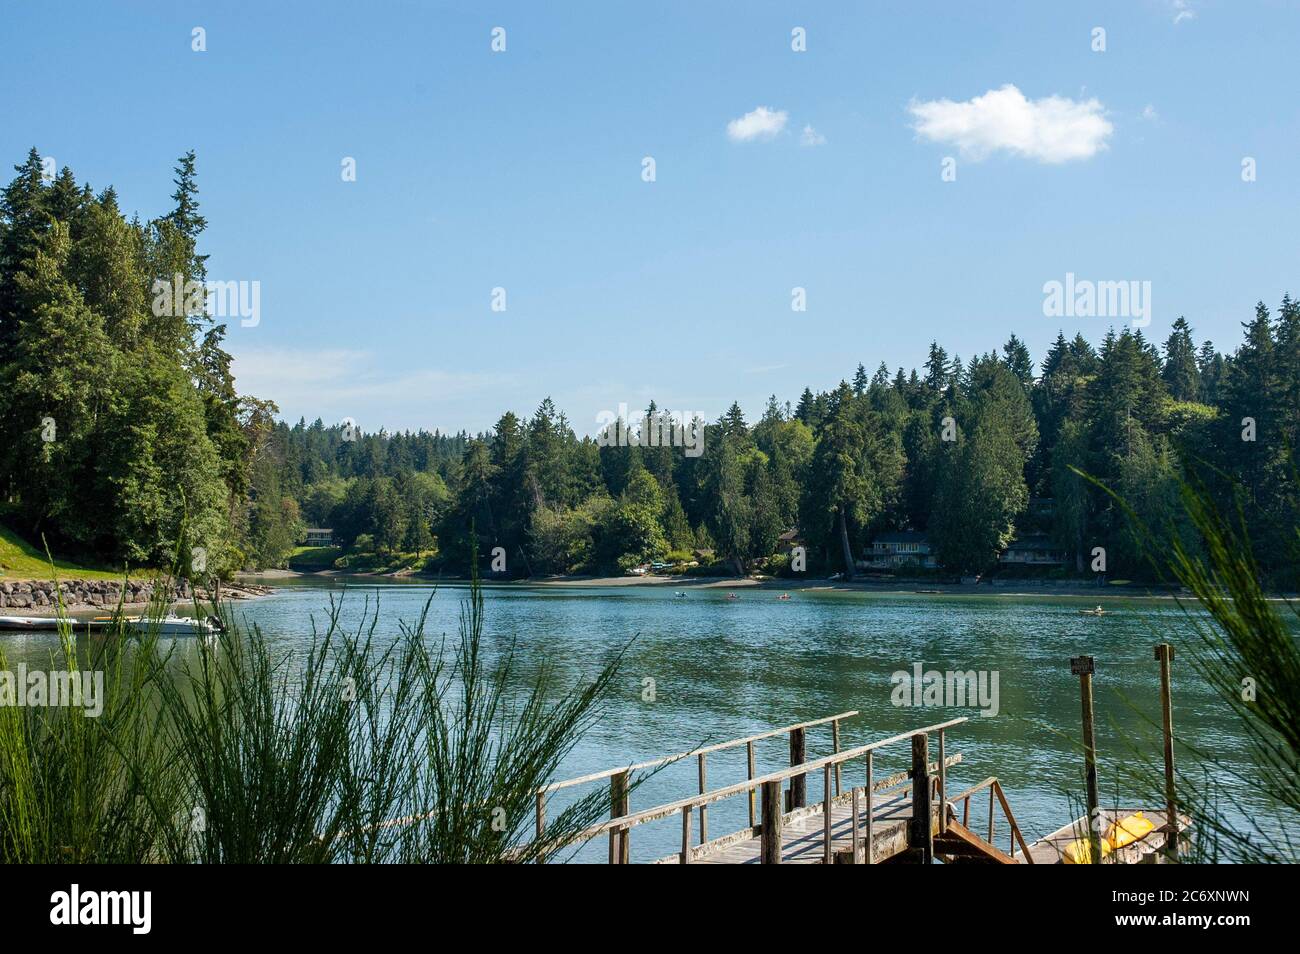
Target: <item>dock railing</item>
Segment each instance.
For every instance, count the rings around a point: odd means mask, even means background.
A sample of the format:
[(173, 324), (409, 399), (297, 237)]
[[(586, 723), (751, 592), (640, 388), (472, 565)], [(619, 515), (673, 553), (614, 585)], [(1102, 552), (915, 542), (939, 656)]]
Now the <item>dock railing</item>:
[[(864, 761), (866, 785), (853, 791), (853, 802), (856, 809), (860, 793), (865, 795), (865, 849), (868, 862), (873, 858), (873, 792), (879, 787), (873, 781), (873, 757), (876, 750), (905, 741), (911, 741), (913, 769), (906, 774), (913, 782), (912, 848), (925, 861), (933, 857), (933, 795), (938, 794), (940, 831), (946, 824), (946, 770), (949, 762), (945, 750), (944, 731), (969, 720), (965, 716), (899, 734), (760, 776), (751, 775), (744, 781), (637, 812), (622, 814), (575, 835), (574, 842), (587, 842), (606, 834), (619, 835), (619, 850), (615, 852), (611, 839), (611, 863), (626, 863), (625, 847), (631, 828), (678, 814), (683, 822), (679, 861), (684, 864), (693, 861), (692, 814), (724, 799), (743, 794), (750, 796), (752, 806), (755, 792), (761, 795), (760, 824), (756, 826), (760, 839), (760, 859), (762, 863), (781, 863), (783, 814), (782, 787), (788, 780), (794, 793), (796, 779), (820, 770), (825, 775), (826, 795), (823, 801), (825, 836), (823, 861), (832, 863), (832, 803), (831, 786), (845, 764), (860, 759)], [(939, 749), (936, 778), (929, 773), (928, 742), (931, 733), (938, 733)], [(611, 772), (555, 784), (559, 787), (603, 777), (612, 777)], [(854, 852), (856, 861), (858, 824), (855, 810), (853, 830)], [(793, 726), (763, 734), (764, 737), (792, 730)], [(539, 803), (539, 832), (543, 822)], [(736, 745), (748, 740), (735, 740)]]
[(954, 797), (949, 805), (955, 810), (956, 804), (962, 804), (961, 821), (962, 826), (969, 829), (970, 799), (984, 789), (989, 790), (987, 833), (987, 843), (994, 845), (995, 829), (995, 800), (1000, 806), (1005, 819), (1009, 827), (1009, 844), (1008, 855), (1015, 857), (1017, 843), (1020, 848), (1024, 863), (1034, 863), (1028, 847), (1003, 791), (999, 781), (996, 777), (989, 777)]
[[(544, 832), (548, 796), (553, 792), (606, 779), (610, 780), (611, 822), (630, 815), (631, 776), (633, 772), (656, 769), (694, 757), (697, 762), (698, 791), (701, 796), (707, 794), (708, 755), (746, 745), (748, 779), (754, 780), (756, 768), (755, 743), (783, 735), (789, 736), (791, 770), (795, 770), (806, 762), (807, 730), (827, 724), (831, 725), (833, 753), (840, 753), (841, 722), (859, 715), (859, 710), (850, 710), (833, 715), (790, 725), (656, 759), (601, 771), (549, 784), (536, 792), (535, 830), (539, 839)], [(609, 828), (609, 863), (630, 863), (630, 826)], [(793, 772), (786, 810), (806, 807), (806, 772)], [(699, 844), (708, 841), (708, 801), (698, 805)], [(756, 788), (749, 791), (749, 822), (752, 829), (756, 824)], [(835, 792), (839, 796), (842, 778), (837, 765), (834, 778)], [(587, 841), (599, 835), (599, 831), (589, 837), (584, 833), (577, 841)], [(689, 831), (690, 822), (688, 818), (684, 823)]]

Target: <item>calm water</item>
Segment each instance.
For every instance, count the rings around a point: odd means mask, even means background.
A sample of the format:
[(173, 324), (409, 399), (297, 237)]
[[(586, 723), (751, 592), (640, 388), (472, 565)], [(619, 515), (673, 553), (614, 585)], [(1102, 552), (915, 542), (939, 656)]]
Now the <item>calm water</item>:
[[(1045, 834), (1071, 819), (1069, 793), (1081, 793), (1079, 680), (1069, 674), (1069, 657), (1088, 652), (1098, 660), (1095, 685), (1102, 801), (1132, 802), (1113, 769), (1134, 741), (1158, 760), (1158, 678), (1152, 646), (1190, 634), (1184, 611), (1165, 600), (1111, 600), (1105, 617), (1081, 616), (1097, 598), (917, 595), (794, 591), (790, 602), (778, 602), (773, 590), (739, 589), (740, 600), (728, 601), (724, 590), (692, 590), (684, 600), (659, 587), (497, 587), (486, 592), (487, 631), (498, 648), (513, 636), (525, 672), (548, 658), (573, 680), (594, 672), (605, 658), (635, 637), (608, 713), (567, 761), (566, 778), (852, 709), (863, 713), (843, 725), (844, 748), (965, 714), (972, 719), (949, 733), (949, 750), (964, 755), (949, 784), (953, 793), (990, 775), (997, 775), (1027, 837)], [(891, 674), (919, 663), (937, 670), (985, 670), (998, 673), (1000, 712), (983, 718), (975, 708), (898, 708), (891, 703)], [(1243, 740), (1233, 720), (1180, 657), (1174, 669), (1174, 720), (1179, 735), (1225, 763), (1238, 777), (1247, 773)], [(398, 619), (413, 621), (433, 593), (427, 633), (455, 635), (463, 586), (349, 583), (343, 618), (357, 622), (366, 596), (381, 601), (380, 635), (396, 636)], [(306, 642), (306, 616), (322, 619), (330, 595), (343, 589), (343, 581), (277, 581), (278, 593), (237, 607), (237, 613), (286, 648)], [(695, 763), (689, 759), (662, 772), (633, 794), (633, 810), (695, 792)], [(633, 859), (644, 860), (674, 852), (680, 843), (680, 820), (671, 817), (634, 830)], [(709, 758), (710, 788), (745, 778), (744, 746)], [(710, 807), (710, 834), (726, 833), (745, 824), (748, 806), (742, 796)], [(788, 741), (782, 736), (758, 745), (759, 772), (787, 765)], [(6, 638), (11, 661), (45, 653), (53, 636)], [(877, 777), (905, 768), (910, 750), (898, 744), (877, 757)], [(831, 752), (830, 726), (809, 730), (809, 758)], [(1267, 812), (1248, 788), (1233, 788), (1251, 810)], [(643, 680), (654, 679), (655, 702), (642, 702)], [(809, 800), (820, 797), (820, 776), (809, 776)], [(604, 843), (597, 843), (584, 857), (603, 858)], [(852, 784), (862, 785), (859, 762), (852, 769)]]

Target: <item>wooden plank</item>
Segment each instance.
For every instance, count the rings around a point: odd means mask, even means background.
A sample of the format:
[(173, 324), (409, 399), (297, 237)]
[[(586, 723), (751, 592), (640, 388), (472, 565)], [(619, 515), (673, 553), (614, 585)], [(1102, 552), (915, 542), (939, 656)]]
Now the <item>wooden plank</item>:
[(874, 790), (873, 781), (873, 752), (867, 752), (866, 759), (865, 810), (866, 814), (865, 843), (865, 863), (870, 864), (874, 863), (874, 818), (873, 795)]
[[(704, 752), (698, 755), (698, 773), (699, 793), (704, 794), (707, 790), (707, 756)], [(708, 840), (708, 823), (707, 816), (708, 808), (707, 804), (699, 805), (700, 841), (701, 845)]]
[(946, 722), (903, 733), (850, 749), (844, 752), (812, 761), (803, 766), (784, 769), (717, 789), (704, 795), (693, 796), (631, 814), (618, 822), (606, 822), (595, 825), (573, 836), (575, 842), (586, 841), (598, 836), (619, 825), (635, 826), (676, 814), (685, 806), (695, 807), (701, 804), (710, 804), (748, 791), (770, 781), (784, 781), (795, 775), (821, 769), (824, 765), (850, 761), (886, 746), (912, 738), (915, 734), (936, 731), (940, 728), (949, 728), (967, 721), (967, 717), (961, 717)]
[(799, 728), (806, 729), (822, 725), (832, 721), (853, 718), (860, 714), (858, 710), (850, 710), (834, 715), (794, 724), (744, 737), (694, 749), (674, 755), (604, 770), (586, 775), (547, 784), (541, 788), (548, 792), (604, 779), (618, 773), (661, 767), (698, 754), (721, 751), (785, 734)]
[(945, 737), (944, 730), (939, 730), (938, 735), (938, 743), (939, 747), (938, 762), (939, 832), (942, 833), (946, 828), (947, 819), (946, 780)]
[[(840, 723), (838, 719), (832, 721), (833, 735), (833, 752), (837, 754), (840, 752)], [(837, 763), (835, 766), (835, 795), (840, 796), (842, 787), (841, 764)]]
[(942, 854), (954, 856), (959, 860), (977, 860), (1001, 864), (1017, 864), (1016, 860), (980, 838), (964, 826), (954, 821), (949, 824), (947, 831), (936, 839), (936, 850)]
[(833, 799), (831, 794), (832, 776), (834, 767), (827, 765), (824, 770), (824, 793), (823, 804), (824, 842), (824, 864), (832, 864), (832, 821)]
[[(747, 780), (752, 781), (755, 774), (756, 766), (754, 744), (751, 740), (747, 745)], [(751, 828), (756, 825), (756, 789), (750, 788), (748, 795), (749, 823)]]
[[(536, 794), (536, 805), (535, 832), (537, 840), (542, 840), (545, 824), (545, 816), (546, 794), (545, 790), (539, 790)], [(537, 861), (540, 864), (545, 862), (545, 857), (544, 853), (539, 853)]]

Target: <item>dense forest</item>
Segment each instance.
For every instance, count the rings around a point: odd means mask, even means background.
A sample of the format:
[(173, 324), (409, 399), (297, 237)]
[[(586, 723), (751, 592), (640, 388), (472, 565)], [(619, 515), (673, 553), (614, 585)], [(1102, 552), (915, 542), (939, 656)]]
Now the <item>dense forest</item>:
[(1108, 487), (1157, 535), (1193, 535), (1178, 520), (1180, 481), (1201, 480), (1223, 503), (1241, 507), (1264, 571), (1291, 586), (1300, 506), (1284, 489), (1300, 427), (1300, 304), (1285, 296), (1275, 316), (1259, 303), (1234, 353), (1221, 353), (1180, 318), (1162, 345), (1147, 341), (1140, 330), (1109, 330), (1098, 344), (1060, 333), (1039, 366), (1015, 334), (996, 350), (964, 360), (933, 343), (922, 370), (864, 367), (827, 392), (806, 388), (793, 406), (772, 397), (753, 424), (737, 404), (706, 428), (702, 455), (671, 446), (616, 446), (582, 435), (548, 398), (528, 416), (505, 412), (488, 434), (359, 433), (353, 425), (277, 421), (275, 405), (237, 394), (222, 343), (225, 330), (199, 306), (161, 317), (149, 306), (156, 281), (205, 278), (193, 154), (179, 161), (172, 211), (150, 222), (124, 219), (111, 188), (96, 194), (65, 169), (49, 182), (34, 150), (0, 200), (0, 485), (8, 519), (24, 532), (109, 561), (165, 563), (180, 536), (209, 553), (209, 572), (284, 565), (308, 527), (329, 527), (346, 553), (413, 554), (428, 571), (464, 573), (475, 539), (483, 566), (513, 576), (626, 570), (655, 560), (699, 560), (730, 572), (789, 571), (779, 543), (792, 530), (807, 549), (807, 573), (853, 572), (877, 534), (922, 530), (944, 574), (986, 573), (1017, 535), (1045, 535), (1064, 556), (1064, 573), (1092, 575), (1101, 551), (1109, 577), (1150, 578), (1139, 535)]
[(548, 399), (527, 420), (507, 411), (488, 435), (354, 434), (342, 427), (276, 424), (265, 466), (275, 472), (274, 492), (297, 503), (301, 520), (333, 528), (343, 544), (397, 552), (438, 550), (432, 565), (465, 570), (472, 528), (482, 547), (503, 547), (510, 575), (612, 571), (704, 549), (737, 574), (761, 563), (779, 572), (778, 537), (796, 527), (807, 547), (809, 572), (851, 571), (875, 535), (889, 530), (924, 530), (943, 570), (953, 575), (985, 572), (1018, 532), (1039, 531), (1066, 555), (1067, 572), (1091, 575), (1101, 547), (1108, 576), (1150, 577), (1139, 532), (1118, 503), (1080, 471), (1119, 494), (1155, 535), (1179, 533), (1193, 546), (1192, 535), (1180, 522), (1179, 484), (1191, 476), (1242, 507), (1264, 567), (1278, 576), (1295, 567), (1296, 500), (1280, 491), (1300, 425), (1300, 305), (1285, 297), (1276, 319), (1260, 304), (1236, 353), (1224, 357), (1207, 341), (1197, 347), (1187, 321), (1178, 319), (1162, 348), (1146, 342), (1140, 330), (1109, 331), (1096, 349), (1081, 336), (1058, 337), (1037, 371), (1025, 345), (1013, 335), (999, 350), (964, 361), (934, 343), (923, 371), (857, 368), (853, 378), (822, 394), (806, 388), (795, 407), (772, 398), (752, 426), (737, 404), (706, 428), (704, 454), (692, 458), (679, 447), (609, 446), (579, 436)]
[(156, 308), (156, 288), (206, 280), (205, 256), (198, 252), (198, 239), (207, 224), (199, 213), (193, 152), (178, 161), (171, 211), (149, 222), (124, 217), (112, 187), (96, 193), (88, 184), (78, 184), (68, 167), (52, 176), (34, 147), (0, 197), (0, 495), (6, 520), (28, 539), (115, 565), (170, 566), (178, 556), (187, 567), (198, 550), (211, 573), (225, 573), (245, 565), (257, 507), (250, 481), (276, 413), (274, 405), (237, 394), (223, 343), (226, 327), (208, 318), (202, 294), (167, 308)]

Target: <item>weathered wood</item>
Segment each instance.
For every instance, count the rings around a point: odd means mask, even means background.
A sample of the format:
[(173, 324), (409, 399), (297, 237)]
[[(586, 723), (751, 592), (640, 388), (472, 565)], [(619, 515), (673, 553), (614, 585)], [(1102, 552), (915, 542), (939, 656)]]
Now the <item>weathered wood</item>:
[[(752, 781), (755, 774), (756, 766), (754, 744), (751, 740), (747, 745), (747, 779)], [(752, 829), (756, 824), (756, 791), (752, 787), (748, 793), (749, 824)]]
[(691, 808), (687, 807), (682, 809), (682, 836), (680, 858), (681, 865), (690, 863), (691, 857), (691, 817), (692, 813)]
[(929, 773), (928, 744), (928, 734), (918, 733), (912, 736), (912, 757), (913, 775), (912, 798), (912, 816), (909, 836), (913, 855), (918, 863), (929, 864), (933, 859), (933, 825), (931, 791), (931, 777)]
[(939, 748), (938, 761), (939, 833), (945, 832), (947, 825), (946, 776), (945, 751), (945, 733), (941, 729), (938, 733), (938, 744)]
[[(840, 752), (840, 721), (836, 719), (832, 721), (833, 739), (833, 752), (837, 754)], [(835, 795), (840, 796), (842, 789), (841, 763), (835, 764)]]
[(696, 795), (637, 812), (617, 821), (602, 822), (572, 836), (573, 842), (584, 842), (603, 834), (613, 827), (636, 826), (676, 814), (688, 805), (693, 808), (704, 803), (711, 804), (748, 791), (770, 781), (784, 782), (796, 775), (820, 769), (827, 764), (851, 761), (881, 748), (904, 741), (919, 733), (926, 733), (949, 728), (968, 721), (968, 717), (960, 717), (945, 722), (902, 733), (849, 749), (839, 754), (818, 759), (801, 766), (783, 769), (717, 789), (702, 795)]
[(782, 829), (781, 794), (781, 781), (767, 781), (762, 784), (762, 797), (761, 801), (762, 813), (760, 859), (763, 864), (781, 864)]
[(1178, 836), (1177, 825), (1178, 813), (1175, 787), (1174, 736), (1172, 713), (1171, 664), (1174, 657), (1174, 648), (1170, 643), (1160, 643), (1155, 648), (1155, 657), (1160, 664), (1160, 682), (1162, 721), (1164, 742), (1165, 796), (1165, 814), (1168, 830), (1166, 841), (1167, 853), (1171, 859), (1176, 859), (1178, 852)]
[(1003, 864), (1016, 864), (1016, 860), (980, 838), (959, 823), (953, 822), (944, 833), (935, 840), (938, 849), (945, 859), (951, 858), (958, 861), (979, 861)]
[(839, 767), (827, 765), (824, 770), (823, 826), (824, 836), (824, 864), (832, 864), (832, 812), (833, 802), (831, 791), (833, 768)]
[[(704, 794), (707, 790), (707, 756), (704, 752), (698, 755), (698, 775), (699, 793)], [(708, 840), (708, 805), (702, 803), (699, 807), (700, 843), (702, 844)]]
[(856, 864), (859, 860), (860, 843), (859, 830), (859, 791), (855, 786), (852, 790), (852, 807), (851, 822), (852, 826), (851, 841), (851, 853), (852, 863)]
[[(801, 727), (790, 731), (790, 763), (792, 767), (804, 764), (806, 760), (806, 729)], [(801, 774), (790, 778), (790, 810), (806, 807), (807, 803), (807, 774)]]
[[(618, 818), (630, 813), (630, 773), (624, 772), (610, 777), (611, 818)], [(625, 864), (630, 863), (630, 828), (610, 829), (609, 863), (614, 864), (618, 863)]]
[(865, 863), (870, 864), (874, 863), (874, 847), (873, 772), (873, 753), (869, 751), (866, 756), (865, 810), (866, 814), (865, 843), (864, 849), (865, 857)]
[(1071, 671), (1080, 677), (1081, 705), (1086, 775), (1087, 816), (1090, 820), (1088, 835), (1093, 863), (1101, 863), (1101, 828), (1096, 757), (1092, 678), (1095, 671), (1095, 662), (1089, 655), (1071, 658)]
[[(536, 794), (536, 806), (535, 831), (537, 840), (542, 841), (545, 825), (545, 816), (546, 794), (545, 790), (539, 790)], [(539, 852), (537, 860), (537, 864), (545, 863), (545, 856), (544, 852)]]
[(643, 762), (609, 769), (549, 784), (542, 787), (548, 792), (601, 780), (618, 773), (658, 768), (701, 753), (712, 753), (786, 734), (797, 728), (806, 729), (822, 725), (837, 719), (842, 720), (860, 715), (857, 710), (851, 710), (839, 714), (786, 726), (745, 737), (694, 749), (684, 752)]

